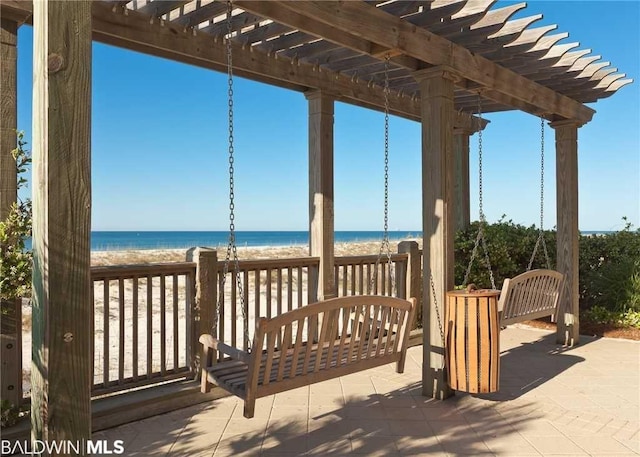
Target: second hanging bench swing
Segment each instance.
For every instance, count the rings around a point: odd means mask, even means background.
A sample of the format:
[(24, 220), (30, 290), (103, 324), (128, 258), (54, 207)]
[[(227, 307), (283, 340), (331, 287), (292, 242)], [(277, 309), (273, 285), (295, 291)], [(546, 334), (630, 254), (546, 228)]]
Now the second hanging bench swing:
[[(512, 278), (505, 278), (498, 303), (500, 326), (551, 316), (552, 320), (557, 320), (558, 306), (564, 282), (564, 275), (552, 269), (544, 236), (544, 118), (541, 116), (540, 181), (540, 225), (536, 242), (526, 271)], [(492, 289), (497, 290), (489, 257), (484, 231), (486, 220), (483, 209), (483, 187), (482, 150), (482, 130), (478, 131), (479, 173), (479, 228), (469, 264), (464, 277), (463, 286), (467, 285), (472, 266), (477, 254), (478, 248), (482, 248), (484, 255), (484, 262), (488, 270)], [(546, 268), (532, 269), (533, 263), (540, 246), (544, 254)], [(478, 97), (478, 112), (480, 119), (482, 115), (480, 94)]]

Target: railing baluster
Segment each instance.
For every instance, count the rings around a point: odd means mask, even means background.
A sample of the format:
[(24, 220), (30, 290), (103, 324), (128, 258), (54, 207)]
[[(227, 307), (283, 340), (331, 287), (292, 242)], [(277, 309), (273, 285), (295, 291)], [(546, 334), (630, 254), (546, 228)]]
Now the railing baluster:
[(103, 383), (105, 388), (108, 387), (109, 381), (109, 367), (110, 363), (109, 352), (109, 342), (110, 338), (109, 331), (109, 293), (110, 281), (105, 278), (103, 285), (103, 359)]
[[(243, 332), (242, 337), (244, 350), (248, 352), (249, 346), (248, 348), (249, 343), (245, 337), (245, 335), (253, 333), (246, 327), (249, 327), (249, 274), (248, 270), (243, 270), (243, 283), (244, 305), (244, 311), (247, 318), (245, 322), (243, 319)], [(254, 316), (254, 318), (256, 321), (258, 316)]]
[(118, 279), (119, 291), (118, 289), (119, 298), (119, 350), (118, 361), (119, 363), (118, 368), (118, 383), (122, 384), (124, 377), (125, 353), (125, 300), (124, 279), (120, 278)]
[(147, 351), (147, 356), (146, 360), (147, 366), (147, 371), (146, 376), (149, 380), (152, 374), (153, 368), (152, 335), (153, 336), (152, 312), (153, 292), (152, 276), (148, 274), (147, 279), (147, 292), (146, 311), (147, 319), (146, 323)]
[(237, 275), (238, 273), (235, 269), (231, 271), (231, 298), (230, 302), (231, 320), (231, 338), (230, 343), (232, 347), (237, 347), (237, 330), (238, 326), (237, 313)]
[(267, 318), (272, 318), (272, 294), (271, 269), (267, 267), (266, 272), (266, 285), (265, 283), (266, 291), (266, 314)]
[(261, 288), (260, 279), (260, 268), (254, 270), (254, 280), (255, 296), (254, 294), (255, 302), (255, 318), (257, 319), (262, 316), (260, 306), (260, 292)]
[(173, 280), (172, 286), (173, 288), (173, 300), (172, 302), (173, 306), (172, 310), (173, 314), (173, 369), (175, 372), (179, 366), (179, 329), (179, 301), (178, 276), (179, 275), (175, 274), (172, 276)]
[(160, 278), (160, 324), (161, 328), (160, 345), (160, 366), (161, 376), (165, 377), (166, 373), (166, 284), (165, 275), (161, 273)]
[(138, 378), (138, 363), (139, 331), (138, 322), (139, 324), (138, 307), (138, 277), (134, 275), (133, 279), (132, 302), (132, 361), (133, 365), (132, 370), (132, 376), (135, 382)]
[[(96, 315), (95, 298), (95, 283), (96, 282), (92, 281), (91, 286), (91, 304), (92, 308), (91, 331), (91, 335), (95, 335), (95, 319)], [(93, 362), (91, 365), (92, 374), (91, 377), (93, 389), (96, 387), (96, 378), (95, 380), (96, 373), (95, 366), (95, 362), (98, 358), (95, 351), (95, 336), (94, 338), (90, 338), (91, 342), (91, 348), (90, 352), (93, 358)]]
[(297, 269), (297, 308), (300, 308), (302, 306), (303, 292), (303, 279), (302, 281), (303, 273), (303, 267), (299, 266)]
[(359, 294), (362, 295), (364, 294), (364, 265), (359, 263), (358, 267), (359, 285)]
[(287, 269), (287, 310), (290, 311), (293, 309), (293, 300), (292, 279), (292, 268), (289, 266)]

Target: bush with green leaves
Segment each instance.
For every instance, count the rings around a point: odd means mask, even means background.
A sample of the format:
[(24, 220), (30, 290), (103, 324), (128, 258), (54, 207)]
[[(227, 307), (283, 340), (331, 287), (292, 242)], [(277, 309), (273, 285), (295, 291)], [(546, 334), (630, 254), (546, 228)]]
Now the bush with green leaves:
[[(484, 229), (487, 248), (491, 265), (497, 289), (501, 287), (505, 279), (515, 276), (525, 271), (528, 265), (539, 235), (539, 229), (534, 226), (526, 227), (515, 223), (511, 220), (505, 220), (505, 215), (496, 223), (486, 225)], [(469, 264), (479, 227), (479, 222), (475, 221), (467, 229), (456, 232), (455, 243), (455, 281), (459, 286), (463, 283), (466, 270)], [(491, 284), (483, 249), (479, 246), (476, 257), (471, 267), (468, 283), (472, 283), (481, 288), (489, 288)], [(554, 231), (544, 231), (544, 237), (551, 263), (555, 265), (555, 256), (556, 235)], [(531, 268), (546, 268), (546, 263), (542, 247), (539, 247)]]
[[(624, 217), (625, 226), (622, 230), (613, 233), (593, 235), (581, 235), (579, 239), (579, 291), (580, 307), (586, 310), (596, 306), (621, 315), (628, 311), (640, 312), (640, 230), (634, 228)], [(491, 264), (497, 288), (501, 288), (505, 278), (516, 276), (526, 270), (539, 233), (535, 226), (527, 227), (514, 223), (503, 216), (501, 220), (485, 227), (486, 239)], [(478, 230), (477, 220), (468, 229), (457, 232), (455, 242), (455, 284), (462, 284)], [(485, 264), (482, 249), (480, 249), (470, 272), (469, 283), (473, 283), (480, 287), (490, 287), (489, 275)], [(544, 235), (552, 267), (556, 265), (556, 231), (547, 230)], [(540, 248), (533, 263), (533, 268), (545, 268), (546, 263)]]
[[(13, 204), (6, 219), (0, 222), (0, 300), (9, 301), (31, 295), (32, 253), (25, 249), (25, 242), (31, 236), (32, 220), (32, 208), (31, 199), (19, 200)], [(27, 185), (27, 180), (24, 176), (31, 162), (31, 156), (25, 148), (26, 144), (23, 133), (18, 132), (18, 146), (13, 152), (13, 156), (16, 162), (18, 177), (18, 190)]]

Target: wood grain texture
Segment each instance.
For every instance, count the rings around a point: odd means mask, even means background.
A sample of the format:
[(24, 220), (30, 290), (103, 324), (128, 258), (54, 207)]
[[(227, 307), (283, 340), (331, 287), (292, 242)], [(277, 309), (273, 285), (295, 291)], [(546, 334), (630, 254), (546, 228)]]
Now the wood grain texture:
[(557, 342), (569, 345), (579, 344), (579, 240), (578, 217), (578, 129), (579, 125), (574, 122), (555, 122), (550, 125), (555, 129), (557, 199), (557, 270), (564, 275), (565, 281), (558, 307), (557, 332)]
[[(402, 372), (410, 334), (408, 326), (415, 311), (415, 299), (408, 300), (378, 296), (355, 296), (338, 298), (314, 303), (270, 319), (261, 318), (258, 322), (252, 352), (248, 354), (220, 343), (209, 335), (203, 335), (200, 340), (209, 360), (214, 359), (209, 354), (216, 349), (232, 356), (231, 360), (215, 364), (211, 363), (203, 368), (203, 391), (207, 391), (209, 383), (215, 384), (245, 400), (245, 417), (253, 417), (256, 398), (360, 371), (396, 361), (398, 372)], [(296, 344), (291, 348), (294, 324), (297, 328)], [(309, 333), (306, 341), (301, 341), (305, 325)], [(281, 335), (285, 345), (279, 346), (275, 343)], [(346, 333), (348, 320), (352, 323), (351, 331)], [(364, 316), (360, 319), (358, 311), (362, 306)], [(400, 315), (398, 319), (386, 319), (395, 314)], [(390, 335), (394, 335), (392, 349), (389, 340)], [(348, 319), (356, 311), (356, 319)]]
[[(17, 35), (18, 23), (2, 18), (0, 22), (0, 65), (1, 71), (0, 78), (0, 220), (4, 220), (7, 216), (12, 205), (17, 199), (17, 173), (16, 164), (11, 152), (16, 148), (17, 110)], [(6, 393), (3, 387), (3, 394)]]
[(453, 149), (455, 161), (455, 179), (454, 184), (455, 206), (455, 231), (467, 228), (470, 224), (470, 198), (469, 175), (469, 133), (465, 132), (457, 132), (454, 136), (454, 145)]
[(309, 107), (309, 237), (310, 255), (320, 257), (318, 276), (318, 300), (322, 300), (336, 296), (336, 286), (334, 272), (334, 139), (333, 131), (334, 119), (334, 103), (333, 98), (322, 92), (315, 91), (306, 94)]
[[(11, 206), (17, 199), (17, 174), (16, 163), (11, 153), (16, 148), (17, 110), (17, 22), (1, 17), (0, 22), (0, 176), (0, 220), (5, 220), (9, 213)], [(8, 313), (2, 316), (0, 335), (0, 362), (1, 366), (0, 385), (0, 398), (18, 406), (22, 401), (22, 327), (21, 323), (22, 309), (22, 299), (3, 302), (1, 307)]]
[[(217, 251), (213, 249), (201, 248), (190, 249), (187, 253), (187, 262), (196, 262), (195, 285), (195, 303), (187, 303), (188, 315), (191, 316), (192, 328), (187, 339), (187, 352), (192, 358), (192, 370), (194, 374), (199, 372), (201, 367), (198, 351), (194, 349), (198, 346), (198, 339), (200, 335), (211, 334), (212, 330), (218, 297), (218, 270)], [(219, 319), (219, 325), (223, 319)]]
[[(447, 385), (444, 367), (444, 351), (438, 318), (444, 316), (445, 292), (453, 288), (454, 283), (453, 268), (454, 253), (453, 248), (454, 227), (453, 220), (453, 156), (452, 152), (453, 134), (453, 81), (448, 71), (436, 69), (427, 73), (417, 75), (421, 93), (422, 113), (422, 189), (423, 215), (423, 328), (429, 330), (424, 332), (423, 375), (423, 395), (443, 400), (453, 394)], [(431, 279), (434, 283), (435, 297), (432, 292)]]
[(89, 1), (39, 2), (34, 3), (33, 164), (33, 242), (34, 264), (32, 381), (31, 411), (32, 435), (35, 439), (54, 440), (77, 440), (91, 438), (91, 395), (93, 355), (91, 351), (92, 312), (88, 304), (91, 297), (90, 255), (91, 193), (91, 5)]

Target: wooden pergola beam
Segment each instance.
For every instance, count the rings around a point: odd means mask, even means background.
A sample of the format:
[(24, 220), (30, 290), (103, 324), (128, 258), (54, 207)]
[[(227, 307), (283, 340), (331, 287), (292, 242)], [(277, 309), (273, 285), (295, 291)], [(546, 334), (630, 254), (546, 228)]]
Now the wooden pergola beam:
[[(594, 114), (593, 110), (574, 100), (562, 95), (458, 45), (425, 29), (418, 28), (406, 21), (362, 2), (323, 1), (269, 2), (270, 8), (277, 11), (287, 9), (294, 13), (287, 19), (280, 11), (274, 20), (281, 21), (294, 28), (312, 33), (320, 27), (319, 23), (331, 27), (322, 35), (326, 39), (351, 48), (350, 40), (343, 40), (344, 36), (355, 37), (386, 49), (424, 62), (425, 66), (431, 65), (448, 67), (464, 80), (472, 82), (482, 87), (483, 95), (497, 102), (536, 114), (542, 113), (565, 119), (574, 119), (582, 123), (589, 122)], [(262, 8), (263, 2), (237, 0), (236, 4), (244, 9), (255, 12)], [(362, 50), (362, 42), (358, 41), (358, 50)]]

